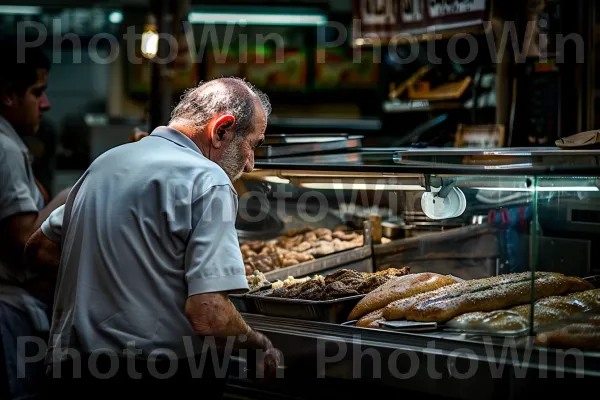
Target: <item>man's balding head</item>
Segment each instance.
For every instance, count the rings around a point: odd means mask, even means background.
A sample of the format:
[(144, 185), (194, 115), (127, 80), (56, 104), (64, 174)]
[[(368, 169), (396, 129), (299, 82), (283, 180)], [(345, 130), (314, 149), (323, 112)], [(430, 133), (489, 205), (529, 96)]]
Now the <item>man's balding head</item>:
[(172, 113), (169, 125), (190, 137), (200, 148), (206, 157), (219, 164), (232, 180), (238, 179), (242, 172), (249, 172), (253, 169), (254, 161), (254, 148), (262, 142), (271, 106), (266, 95), (244, 80), (237, 78), (221, 78), (202, 83), (196, 87), (185, 92), (181, 100)]
[(194, 88), (187, 90), (180, 101), (171, 114), (171, 124), (186, 125), (198, 130), (203, 130), (215, 115), (224, 114), (231, 114), (235, 119), (235, 130), (238, 135), (245, 135), (253, 123), (253, 119), (256, 113), (257, 104), (261, 107), (267, 119), (271, 111), (271, 107), (268, 97), (249, 83), (239, 78), (218, 78), (201, 84)]

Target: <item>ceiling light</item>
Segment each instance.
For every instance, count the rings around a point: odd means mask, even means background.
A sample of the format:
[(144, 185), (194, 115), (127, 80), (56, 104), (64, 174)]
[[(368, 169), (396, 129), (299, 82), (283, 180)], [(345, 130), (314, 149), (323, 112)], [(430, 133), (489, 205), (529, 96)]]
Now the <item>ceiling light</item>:
[[(576, 186), (568, 187), (564, 186), (560, 187), (539, 187), (539, 186), (534, 189), (540, 192), (595, 192), (600, 191), (599, 187), (591, 186)], [(478, 187), (473, 189), (488, 191), (498, 191), (521, 192), (533, 192), (534, 188), (516, 187), (518, 188), (502, 187)]]
[(368, 183), (340, 183), (316, 182), (314, 183), (301, 183), (300, 186), (309, 189), (321, 189), (326, 190), (330, 189), (341, 190), (391, 190), (414, 191), (423, 191), (426, 189), (419, 185), (386, 184)]
[(327, 24), (327, 17), (322, 14), (287, 14), (265, 13), (241, 13), (219, 12), (191, 12), (188, 17), (190, 23), (195, 24), (234, 24), (257, 25), (281, 25), (304, 26), (321, 26)]
[(290, 183), (291, 182), (287, 179), (284, 179), (277, 176), (266, 176), (262, 178), (264, 180), (271, 183), (286, 184)]
[(141, 51), (143, 56), (149, 59), (153, 58), (157, 55), (158, 51), (159, 35), (157, 30), (156, 23), (154, 16), (150, 14), (147, 17), (146, 23), (145, 23), (141, 40)]
[(0, 14), (26, 15), (36, 15), (41, 14), (41, 7), (33, 6), (0, 6)]
[(114, 11), (110, 13), (108, 17), (109, 21), (110, 22), (114, 24), (118, 24), (122, 22), (123, 18), (123, 16), (122, 12), (118, 11)]

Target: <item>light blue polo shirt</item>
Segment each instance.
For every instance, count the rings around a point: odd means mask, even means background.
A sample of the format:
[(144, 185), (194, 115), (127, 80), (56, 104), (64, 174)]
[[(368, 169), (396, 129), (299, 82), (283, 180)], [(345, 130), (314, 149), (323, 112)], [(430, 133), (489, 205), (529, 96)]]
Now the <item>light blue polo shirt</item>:
[[(0, 222), (5, 219), (21, 213), (36, 213), (44, 207), (44, 198), (35, 181), (31, 165), (33, 160), (28, 149), (10, 123), (0, 115)], [(20, 265), (4, 265), (0, 259), (0, 280), (12, 283), (23, 283), (27, 278)]]
[[(35, 181), (32, 169), (32, 163), (33, 159), (27, 147), (23, 142), (13, 127), (4, 117), (0, 116), (0, 222), (21, 213), (36, 213), (45, 206), (43, 196)], [(47, 332), (49, 327), (45, 304), (31, 295), (20, 286), (30, 279), (36, 278), (34, 274), (24, 268), (17, 260), (0, 259), (0, 302), (7, 304), (28, 313), (35, 329), (42, 332)]]
[[(88, 353), (106, 348), (120, 356), (130, 344), (142, 352), (140, 358), (167, 348), (169, 354), (184, 358), (201, 352), (202, 341), (195, 333), (184, 311), (186, 299), (195, 294), (214, 292), (247, 291), (248, 287), (235, 226), (237, 211), (237, 195), (228, 176), (217, 164), (207, 159), (190, 139), (174, 129), (160, 127), (138, 142), (121, 145), (106, 152), (97, 158), (74, 186), (63, 209), (58, 209), (44, 229), (55, 239), (60, 236), (62, 251), (47, 361), (59, 361), (69, 348)], [(58, 223), (61, 212), (65, 214), (61, 229)]]

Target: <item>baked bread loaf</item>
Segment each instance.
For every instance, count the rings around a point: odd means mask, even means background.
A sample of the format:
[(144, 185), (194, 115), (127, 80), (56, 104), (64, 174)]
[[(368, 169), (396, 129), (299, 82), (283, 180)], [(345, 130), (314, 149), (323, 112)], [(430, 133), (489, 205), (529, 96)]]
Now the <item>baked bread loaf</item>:
[(534, 339), (534, 343), (540, 346), (566, 348), (575, 348), (587, 350), (600, 350), (600, 315), (591, 315), (591, 316), (556, 329), (538, 333)]
[(368, 314), (362, 317), (356, 324), (357, 327), (374, 328), (380, 328), (379, 322), (386, 320), (383, 318), (382, 309), (379, 309)]
[(582, 302), (587, 305), (590, 309), (595, 309), (600, 308), (600, 289), (592, 289), (594, 290), (589, 290), (582, 292), (574, 293), (568, 296), (572, 299), (576, 301)]
[(473, 291), (490, 289), (500, 285), (515, 282), (531, 282), (531, 273), (515, 273), (496, 276), (493, 277), (467, 281), (451, 284), (432, 291), (419, 294), (419, 295), (396, 301), (391, 303), (385, 308), (383, 313), (386, 320), (398, 320), (405, 319), (409, 310), (417, 304), (426, 301), (433, 302), (460, 296)]
[(518, 313), (510, 310), (499, 310), (488, 312), (474, 312), (463, 314), (449, 321), (446, 325), (452, 328), (464, 330), (482, 330), (505, 331), (520, 331), (529, 327), (527, 319)]
[[(457, 316), (468, 312), (502, 310), (513, 306), (527, 303), (532, 300), (530, 280), (516, 282), (499, 284), (489, 288), (472, 289), (457, 295), (448, 295), (419, 302), (413, 305), (406, 313), (406, 319), (424, 322), (443, 322), (448, 321)], [(586, 280), (553, 273), (537, 273), (534, 279), (535, 289), (535, 299), (574, 292), (583, 291), (592, 287)]]
[[(564, 296), (552, 296), (540, 299), (535, 302), (534, 319), (534, 327), (539, 327), (589, 311), (600, 309), (600, 288), (585, 291), (572, 293)], [(531, 308), (531, 304), (523, 304), (510, 309), (487, 312), (473, 312), (463, 314), (454, 318), (446, 324), (450, 327), (467, 330), (471, 329), (490, 330), (519, 330), (519, 324), (529, 327)]]
[(393, 301), (409, 297), (455, 283), (455, 280), (447, 276), (433, 273), (416, 273), (393, 278), (368, 294), (356, 305), (349, 315), (348, 320), (352, 320), (360, 318), (373, 311), (381, 309)]

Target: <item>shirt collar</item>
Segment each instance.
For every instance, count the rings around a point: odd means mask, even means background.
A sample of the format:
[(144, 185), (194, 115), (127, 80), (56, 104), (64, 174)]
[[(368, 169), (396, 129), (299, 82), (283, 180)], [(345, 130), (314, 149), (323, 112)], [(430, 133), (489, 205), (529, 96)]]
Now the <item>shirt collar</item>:
[(17, 133), (11, 123), (2, 116), (0, 116), (0, 135), (4, 135), (14, 142), (21, 150), (29, 156), (29, 152), (28, 148)]
[(188, 137), (179, 131), (170, 127), (166, 126), (159, 126), (153, 130), (150, 136), (160, 137), (168, 140), (178, 145), (195, 151), (201, 155), (204, 156), (198, 146)]

